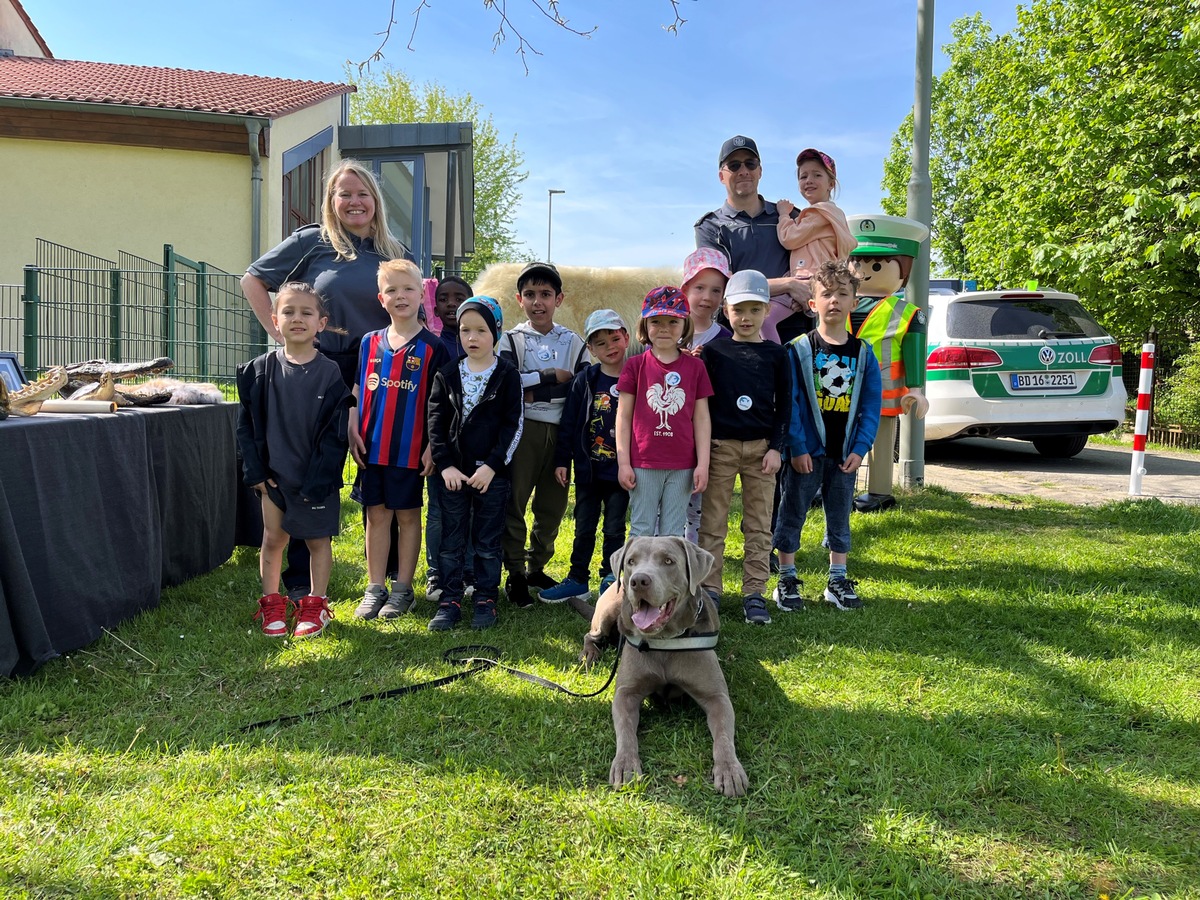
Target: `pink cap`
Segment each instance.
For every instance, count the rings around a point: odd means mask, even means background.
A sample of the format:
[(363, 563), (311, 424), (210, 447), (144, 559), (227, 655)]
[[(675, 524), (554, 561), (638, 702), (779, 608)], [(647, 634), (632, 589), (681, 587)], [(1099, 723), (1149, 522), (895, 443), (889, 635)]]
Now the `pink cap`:
[(719, 272), (728, 280), (732, 275), (727, 258), (724, 253), (717, 249), (709, 247), (703, 247), (696, 250), (685, 259), (684, 266), (682, 288), (686, 290), (688, 283), (700, 273), (703, 269), (710, 268)]

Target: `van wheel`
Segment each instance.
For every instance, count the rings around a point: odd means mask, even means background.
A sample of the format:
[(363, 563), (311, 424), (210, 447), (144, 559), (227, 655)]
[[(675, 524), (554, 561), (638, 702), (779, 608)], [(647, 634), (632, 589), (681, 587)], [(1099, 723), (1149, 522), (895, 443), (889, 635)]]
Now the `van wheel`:
[(1034, 438), (1030, 440), (1038, 452), (1045, 457), (1063, 459), (1077, 456), (1086, 446), (1088, 439), (1088, 435), (1071, 435), (1069, 436), (1055, 436)]

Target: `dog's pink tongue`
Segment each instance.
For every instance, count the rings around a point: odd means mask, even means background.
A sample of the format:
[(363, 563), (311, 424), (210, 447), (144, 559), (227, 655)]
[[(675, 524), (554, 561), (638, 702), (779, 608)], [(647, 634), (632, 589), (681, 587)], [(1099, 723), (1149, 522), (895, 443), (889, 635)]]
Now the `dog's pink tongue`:
[(644, 631), (652, 627), (657, 624), (663, 613), (661, 609), (648, 604), (643, 603), (636, 612), (632, 613), (631, 618), (635, 626), (639, 629)]

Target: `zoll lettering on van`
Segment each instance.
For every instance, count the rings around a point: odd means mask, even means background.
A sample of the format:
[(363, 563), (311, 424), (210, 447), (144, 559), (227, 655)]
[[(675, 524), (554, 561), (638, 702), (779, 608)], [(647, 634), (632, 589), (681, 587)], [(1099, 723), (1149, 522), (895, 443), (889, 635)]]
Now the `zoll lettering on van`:
[(1059, 350), (1055, 355), (1055, 362), (1062, 364), (1082, 364), (1088, 362), (1088, 355), (1081, 350)]

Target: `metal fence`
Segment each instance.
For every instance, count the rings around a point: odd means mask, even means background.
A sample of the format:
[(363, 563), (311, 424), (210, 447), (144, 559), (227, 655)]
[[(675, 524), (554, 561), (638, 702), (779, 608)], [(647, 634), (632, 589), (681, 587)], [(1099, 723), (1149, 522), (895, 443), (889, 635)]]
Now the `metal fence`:
[[(178, 254), (171, 245), (165, 245), (162, 263), (122, 252), (116, 262), (41, 240), (37, 241), (37, 265), (26, 266), (20, 315), (22, 363), (30, 376), (46, 367), (97, 358), (123, 363), (166, 356), (175, 360), (174, 375), (231, 382), (238, 364), (264, 351), (266, 336), (244, 300), (237, 276)], [(13, 319), (10, 295), (0, 292), (0, 329)]]

